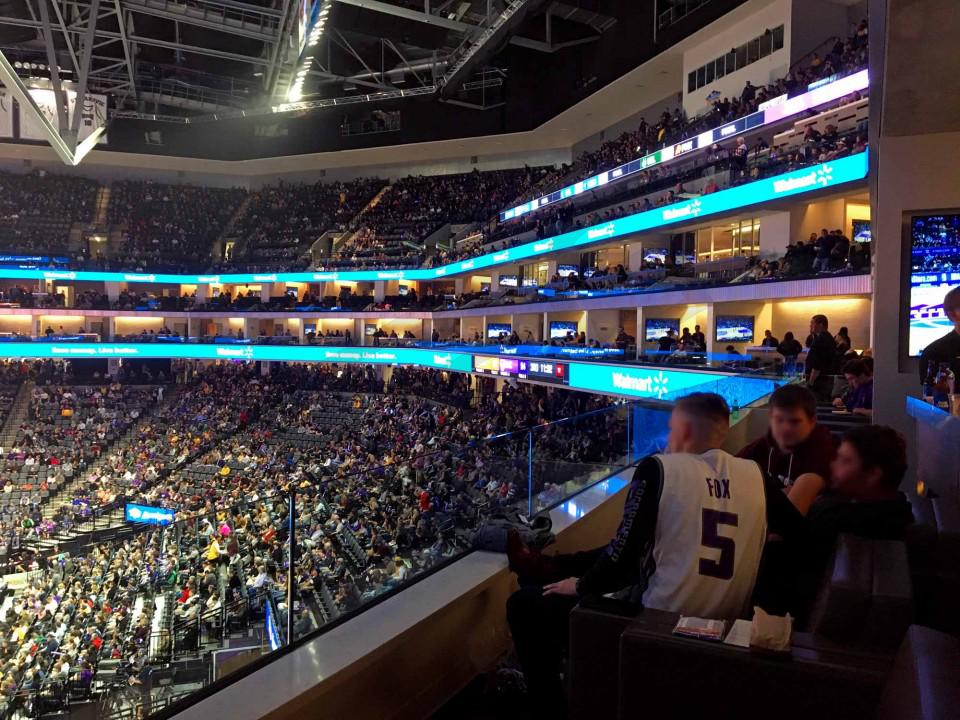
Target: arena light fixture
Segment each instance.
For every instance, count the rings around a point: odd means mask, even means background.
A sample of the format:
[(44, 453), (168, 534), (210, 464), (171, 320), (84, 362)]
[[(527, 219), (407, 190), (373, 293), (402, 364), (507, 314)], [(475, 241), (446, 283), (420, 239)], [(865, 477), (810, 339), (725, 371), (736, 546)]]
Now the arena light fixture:
[(332, 0), (319, 0), (319, 6), (314, 24), (308, 30), (304, 49), (300, 56), (297, 70), (287, 94), (287, 103), (296, 103), (302, 100), (304, 84), (314, 61), (313, 53), (323, 36), (327, 26), (332, 6)]

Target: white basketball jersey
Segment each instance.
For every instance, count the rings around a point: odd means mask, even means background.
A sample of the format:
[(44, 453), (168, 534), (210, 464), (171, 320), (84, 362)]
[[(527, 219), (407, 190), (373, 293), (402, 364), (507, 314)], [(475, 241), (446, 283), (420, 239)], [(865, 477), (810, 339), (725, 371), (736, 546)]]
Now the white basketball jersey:
[(700, 455), (683, 453), (656, 456), (663, 466), (663, 485), (659, 503), (653, 551), (655, 567), (643, 596), (644, 606), (705, 618), (734, 619), (748, 610), (767, 533), (766, 500), (762, 473), (755, 462), (734, 457), (721, 450), (712, 450)]

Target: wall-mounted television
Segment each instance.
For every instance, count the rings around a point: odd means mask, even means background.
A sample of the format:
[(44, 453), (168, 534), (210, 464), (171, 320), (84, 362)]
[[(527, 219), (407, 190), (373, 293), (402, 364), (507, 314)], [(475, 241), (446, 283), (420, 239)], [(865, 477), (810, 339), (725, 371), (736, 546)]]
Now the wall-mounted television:
[(401, 296), (405, 296), (408, 294), (409, 290), (409, 286), (405, 285), (399, 285), (398, 288), (398, 294)]
[(374, 324), (365, 324), (364, 328), (364, 332), (365, 336), (370, 337), (375, 334), (377, 330), (377, 326)]
[(868, 243), (872, 241), (871, 224), (870, 220), (858, 220), (856, 219), (852, 221), (852, 241), (860, 243)]
[(729, 315), (718, 315), (716, 318), (716, 327), (715, 337), (717, 342), (752, 342), (754, 338), (754, 322), (755, 318), (751, 316)]
[(518, 287), (518, 282), (517, 275), (499, 275), (499, 285), (507, 287)]
[(487, 323), (487, 337), (495, 339), (500, 337), (501, 333), (509, 336), (512, 331), (512, 325), (508, 323)]
[(551, 321), (549, 326), (550, 336), (551, 339), (561, 339), (566, 338), (569, 333), (576, 335), (578, 332), (578, 325), (576, 322), (560, 321)]
[(659, 318), (645, 318), (645, 332), (644, 336), (646, 341), (655, 341), (666, 335), (668, 330), (673, 330), (675, 334), (679, 334), (679, 319)]
[(658, 261), (662, 264), (666, 263), (668, 252), (667, 248), (651, 248), (643, 250), (643, 261), (650, 263), (654, 263)]
[(567, 277), (572, 274), (579, 274), (579, 267), (575, 265), (557, 265), (557, 274), (561, 277)]
[(538, 282), (536, 278), (524, 278), (522, 281), (522, 287), (538, 287)]
[(953, 326), (943, 309), (943, 299), (947, 292), (960, 284), (960, 214), (914, 215), (910, 221), (910, 295), (908, 345), (910, 356), (918, 356), (927, 345), (950, 332)]

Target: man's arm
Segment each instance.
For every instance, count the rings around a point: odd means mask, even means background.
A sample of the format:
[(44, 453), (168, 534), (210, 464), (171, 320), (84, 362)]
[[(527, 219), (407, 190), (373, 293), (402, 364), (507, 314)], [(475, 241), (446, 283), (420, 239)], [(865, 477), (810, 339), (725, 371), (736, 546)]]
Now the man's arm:
[[(789, 540), (795, 540), (804, 537), (807, 531), (807, 525), (803, 514), (785, 494), (777, 481), (765, 476), (764, 485), (766, 500), (768, 533)], [(811, 473), (811, 477), (817, 477)]]
[(646, 554), (654, 539), (659, 501), (663, 483), (663, 473), (661, 463), (651, 455), (642, 461), (635, 472), (626, 501), (622, 520), (615, 536), (593, 566), (577, 582), (576, 591), (579, 596), (613, 592), (636, 582), (639, 574), (641, 558)]

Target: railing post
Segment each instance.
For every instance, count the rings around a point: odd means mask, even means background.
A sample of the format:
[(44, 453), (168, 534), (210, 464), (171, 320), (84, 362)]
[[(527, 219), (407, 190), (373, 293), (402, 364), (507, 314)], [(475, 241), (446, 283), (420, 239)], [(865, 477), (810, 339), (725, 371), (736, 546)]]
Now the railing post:
[(533, 517), (533, 502), (533, 434), (532, 429), (528, 432), (528, 517)]
[(289, 644), (293, 642), (294, 615), (295, 559), (295, 531), (296, 493), (292, 490), (289, 495), (288, 521), (289, 531), (289, 553), (289, 564), (287, 576), (287, 617), (286, 621), (287, 643)]

